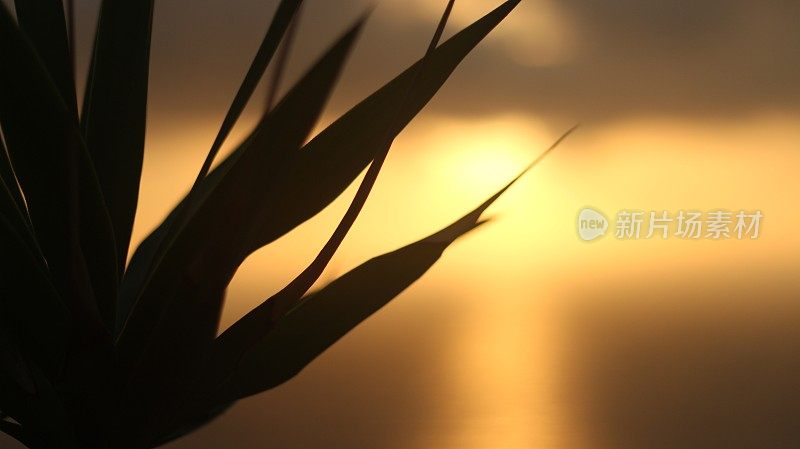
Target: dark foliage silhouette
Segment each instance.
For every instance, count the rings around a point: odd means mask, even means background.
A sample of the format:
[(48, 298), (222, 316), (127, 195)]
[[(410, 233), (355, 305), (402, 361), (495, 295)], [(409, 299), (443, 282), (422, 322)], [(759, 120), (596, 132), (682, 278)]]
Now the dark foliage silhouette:
[[(2, 129), (0, 212), (2, 287), (0, 311), (0, 429), (31, 448), (151, 448), (182, 436), (213, 419), (241, 398), (267, 390), (293, 377), (327, 348), (423, 275), (454, 240), (482, 223), (481, 214), (504, 190), (448, 227), (420, 241), (367, 262), (318, 291), (308, 293), (353, 224), (369, 194), (394, 139), (434, 95), (465, 56), (516, 7), (520, 0), (510, 0), (440, 45), (440, 39), (454, 2), (450, 1), (429, 48), (422, 59), (308, 141), (363, 24), (364, 17), (343, 34), (274, 107), (268, 108), (251, 134), (213, 170), (213, 162), (278, 49), (289, 40), (302, 0), (282, 0), (190, 192), (127, 259), (138, 198), (143, 156), (153, 0), (102, 1), (86, 91), (79, 110), (75, 91), (70, 4), (64, 9), (61, 0), (16, 0), (17, 20), (0, 4), (0, 122)], [(368, 166), (367, 174), (344, 218), (314, 262), (286, 287), (218, 336), (225, 290), (238, 267), (251, 253), (281, 237), (325, 208)], [(280, 79), (282, 57), (278, 57), (276, 82)]]

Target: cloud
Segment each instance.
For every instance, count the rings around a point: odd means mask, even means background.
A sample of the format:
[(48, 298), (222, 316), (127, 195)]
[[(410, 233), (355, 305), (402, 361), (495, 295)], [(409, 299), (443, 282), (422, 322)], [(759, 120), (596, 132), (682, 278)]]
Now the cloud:
[(677, 0), (672, 2), (633, 0), (563, 0), (556, 5), (570, 37), (569, 54), (560, 63), (542, 66), (523, 66), (504, 54), (495, 40), (490, 39), (487, 51), (479, 51), (454, 78), (460, 89), (445, 92), (446, 98), (438, 105), (453, 111), (484, 112), (478, 105), (523, 110), (548, 117), (594, 121), (656, 115), (671, 115), (685, 117), (733, 117), (771, 110), (797, 112), (800, 105), (800, 29), (791, 23), (800, 13), (800, 3), (780, 0), (754, 1)]
[[(519, 5), (516, 9), (493, 34), (492, 40), (519, 64), (530, 66), (548, 66), (562, 62), (569, 58), (573, 45), (573, 31), (567, 22), (561, 10), (553, 0), (527, 0)], [(424, 0), (386, 0), (381, 5), (395, 12), (398, 16), (418, 20), (426, 20), (431, 22), (441, 15), (443, 8), (443, 2)], [(500, 4), (497, 0), (473, 0), (468, 2), (457, 2), (450, 18), (450, 27), (459, 29), (467, 26)]]
[[(768, 111), (800, 113), (800, 29), (794, 22), (800, 14), (800, 3), (790, 0), (560, 0), (526, 0), (462, 65), (429, 108), (442, 114), (475, 115), (520, 111), (556, 121), (603, 121), (666, 115), (687, 118), (732, 118)], [(235, 92), (275, 9), (276, 1), (234, 0), (200, 0), (192, 2), (157, 2), (152, 71), (151, 104), (155, 113), (179, 110), (222, 115)], [(383, 84), (423, 53), (445, 1), (417, 0), (382, 0), (374, 12), (332, 102), (332, 109), (341, 112)], [(370, 4), (367, 0), (341, 2), (307, 0), (296, 50), (291, 59), (290, 79), (297, 76)], [(458, 1), (448, 32), (461, 28), (499, 4), (500, 0)], [(81, 3), (79, 24), (88, 24), (96, 13), (96, 0)], [(81, 42), (90, 43), (90, 33), (84, 31)]]

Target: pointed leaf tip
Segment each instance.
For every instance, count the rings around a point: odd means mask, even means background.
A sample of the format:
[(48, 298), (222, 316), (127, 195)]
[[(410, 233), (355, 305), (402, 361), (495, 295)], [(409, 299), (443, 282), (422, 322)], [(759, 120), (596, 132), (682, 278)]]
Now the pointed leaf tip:
[[(116, 263), (119, 276), (124, 270), (137, 208), (145, 144), (150, 58), (150, 50), (154, 0), (120, 1), (102, 1), (97, 23), (95, 40), (83, 104), (81, 122), (82, 132), (93, 162), (107, 207), (115, 238)], [(113, 328), (113, 304), (108, 304), (108, 324)]]

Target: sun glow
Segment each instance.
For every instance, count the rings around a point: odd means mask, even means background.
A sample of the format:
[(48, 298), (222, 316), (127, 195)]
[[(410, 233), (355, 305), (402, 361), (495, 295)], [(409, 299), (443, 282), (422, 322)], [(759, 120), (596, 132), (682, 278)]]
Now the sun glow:
[[(446, 369), (439, 382), (450, 401), (442, 402), (440, 429), (422, 437), (421, 447), (567, 447), (549, 442), (564, 433), (555, 406), (544, 394), (553, 390), (553, 345), (559, 341), (547, 328), (549, 320), (538, 305), (549, 298), (554, 302), (573, 296), (576, 290), (602, 291), (614, 282), (636, 282), (679, 269), (702, 270), (713, 264), (721, 274), (739, 267), (783, 263), (786, 254), (797, 253), (800, 243), (794, 228), (799, 220), (798, 210), (785, 200), (797, 196), (794, 169), (800, 161), (793, 143), (799, 141), (797, 120), (767, 118), (736, 128), (714, 125), (656, 121), (582, 128), (503, 196), (486, 214), (494, 222), (453, 244), (428, 274), (408, 291), (417, 301), (411, 322), (435, 303), (463, 314), (464, 325), (453, 338), (442, 362)], [(399, 248), (444, 227), (496, 192), (548, 147), (563, 130), (546, 127), (534, 117), (506, 115), (479, 119), (430, 116), (413, 124), (397, 140), (365, 208), (324, 277), (329, 281), (372, 257)], [(760, 208), (765, 214), (764, 236), (753, 242), (618, 241), (610, 236), (589, 244), (579, 240), (575, 227), (576, 212), (589, 205), (610, 214), (621, 208)], [(310, 262), (341, 218), (354, 193), (355, 184), (321, 214), (248, 259), (229, 289), (229, 302), (223, 322), (227, 325), (287, 283)], [(146, 162), (137, 232), (138, 239), (157, 223), (190, 182), (212, 135), (198, 137), (193, 125), (182, 135), (160, 135)], [(399, 319), (397, 305), (414, 299), (407, 296), (386, 309), (385, 320)], [(362, 342), (375, 336), (362, 328)]]
[(537, 151), (541, 151), (543, 139), (518, 122), (501, 120), (496, 122), (484, 123), (474, 126), (464, 123), (452, 123), (443, 127), (432, 136), (434, 148), (439, 149), (431, 155), (430, 166), (432, 172), (449, 173), (447, 179), (441, 182), (443, 187), (459, 192), (459, 196), (477, 198), (484, 196), (507, 183), (521, 172), (537, 155)]

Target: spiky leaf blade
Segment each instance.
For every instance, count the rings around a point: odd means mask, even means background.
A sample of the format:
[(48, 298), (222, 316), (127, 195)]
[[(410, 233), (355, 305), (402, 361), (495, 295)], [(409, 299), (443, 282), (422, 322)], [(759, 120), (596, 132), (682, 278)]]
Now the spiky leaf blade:
[(289, 29), (294, 18), (304, 0), (281, 0), (268, 30), (229, 109), (201, 170), (193, 190), (197, 187), (210, 171), (212, 163), (246, 106), (274, 55), (283, 37)]
[(19, 210), (23, 212), (27, 221), (30, 220), (27, 214), (27, 208), (15, 174), (2, 136), (2, 132), (0, 132), (0, 177), (8, 188), (14, 202)]
[[(177, 330), (175, 326), (201, 328), (205, 334), (216, 334), (216, 317), (211, 326), (202, 319), (186, 325), (179, 317), (185, 314), (197, 316), (186, 311), (194, 303), (201, 303), (192, 298), (196, 295), (218, 294), (225, 289), (241, 258), (243, 241), (255, 217), (262, 213), (263, 198), (270, 192), (258, 190), (264, 179), (279, 179), (285, 176), (285, 164), (300, 148), (317, 121), (363, 24), (363, 18), (345, 34), (309, 71), (265, 120), (251, 147), (240, 155), (228, 170), (228, 174), (211, 192), (170, 248), (136, 307), (119, 343), (124, 357), (141, 352), (134, 348), (144, 349), (152, 338), (146, 332), (164, 324), (162, 331), (178, 336), (192, 331), (188, 329)], [(185, 272), (182, 279), (175, 279), (174, 275), (179, 269)], [(164, 340), (156, 339), (161, 343), (152, 349), (157, 351), (164, 346)], [(217, 299), (212, 301), (215, 316), (219, 305)], [(173, 298), (163, 298), (164, 291), (173, 292)], [(217, 232), (224, 227), (230, 231), (223, 233)]]
[[(73, 313), (86, 318), (86, 322), (102, 326), (93, 294), (115, 296), (117, 282), (113, 240), (107, 214), (92, 167), (75, 122), (32, 46), (17, 27), (5, 6), (0, 6), (0, 53), (7, 64), (0, 72), (0, 120), (12, 162), (25, 195), (35, 234), (45, 256), (55, 285)], [(82, 226), (88, 232), (79, 232)]]
[(246, 354), (236, 372), (223, 389), (221, 402), (243, 398), (277, 386), (293, 377), (323, 352), (351, 330), (378, 311), (427, 272), (439, 259), (447, 247), (457, 238), (477, 226), (477, 222), (471, 220), (454, 224), (446, 238), (430, 237), (398, 250), (375, 258), (356, 268), (317, 292), (311, 294), (296, 308), (288, 313), (271, 332)]
[(31, 449), (78, 449), (78, 444), (70, 422), (70, 418), (64, 409), (52, 382), (35, 363), (28, 360), (20, 353), (11, 348), (2, 346), (6, 342), (0, 341), (0, 356), (10, 357), (18, 368), (22, 370), (26, 378), (27, 388), (17, 388), (13, 381), (0, 370), (0, 401), (9, 413), (20, 425), (3, 420), (2, 423), (14, 425), (0, 426), (0, 431), (7, 433)]
[(25, 351), (40, 365), (47, 375), (55, 377), (61, 370), (65, 357), (70, 328), (69, 314), (36, 256), (31, 253), (24, 240), (5, 216), (0, 215), (0, 243), (3, 250), (0, 254), (0, 271), (2, 278), (2, 295), (0, 295), (0, 311), (6, 319), (7, 324), (14, 327), (16, 333), (20, 335)]
[(374, 313), (418, 279), (437, 261), (445, 249), (460, 237), (482, 223), (481, 215), (524, 175), (539, 163), (577, 128), (572, 128), (559, 138), (516, 177), (482, 204), (449, 226), (422, 240), (396, 251), (369, 261), (319, 291), (308, 296), (279, 318), (272, 311), (275, 303), (283, 301), (282, 292), (274, 295), (233, 325), (218, 338), (202, 376), (204, 390), (223, 391), (211, 402), (215, 407), (278, 385), (292, 377), (354, 327)]
[(20, 210), (4, 180), (0, 179), (0, 215), (6, 218), (9, 224), (16, 234), (24, 243), (26, 247), (33, 255), (40, 268), (46, 271), (46, 263), (35, 238), (31, 227), (26, 215)]
[[(83, 134), (97, 173), (98, 179), (108, 208), (116, 243), (116, 263), (120, 277), (125, 265), (138, 200), (145, 141), (150, 49), (153, 9), (153, 0), (103, 0), (101, 7), (97, 27), (93, 54), (85, 94), (81, 120)], [(103, 309), (111, 309), (114, 304), (106, 304)]]
[(74, 73), (70, 51), (65, 14), (62, 0), (15, 0), (15, 9), (20, 27), (30, 39), (43, 62), (73, 118), (77, 121), (77, 104), (75, 86)]
[[(415, 81), (415, 74), (424, 61), (419, 61), (355, 107), (323, 131), (304, 147), (297, 162), (296, 176), (288, 180), (279, 204), (273, 205), (276, 211), (272, 220), (260, 224), (261, 230), (250, 243), (250, 250), (254, 251), (284, 235), (322, 210), (337, 198), (369, 164), (385, 143), (385, 131), (388, 126), (393, 140), (428, 103), (444, 84), (460, 63), (518, 4), (520, 0), (510, 0), (455, 35), (431, 53)], [(315, 182), (306, 182), (310, 178)]]
[[(261, 213), (263, 196), (271, 194), (257, 189), (264, 178), (280, 178), (285, 176), (285, 161), (300, 149), (316, 123), (363, 25), (363, 18), (347, 32), (307, 73), (265, 119), (266, 123), (254, 138), (259, 144), (242, 153), (230, 168), (228, 175), (216, 187), (176, 239), (155, 271), (120, 338), (119, 345), (122, 364), (134, 371), (131, 385), (136, 385), (129, 410), (143, 412), (154, 425), (164, 425), (156, 417), (166, 410), (153, 411), (148, 400), (160, 401), (181, 392), (182, 385), (209, 348), (216, 334), (225, 290), (240, 262), (244, 239), (248, 233), (253, 218)], [(198, 240), (213, 230), (228, 229), (209, 240)]]
[[(404, 96), (408, 94), (407, 106), (396, 118), (395, 136), (418, 114), (442, 86), (459, 64), (518, 4), (518, 0), (513, 0), (506, 3), (451, 38), (434, 51), (426, 64), (426, 69), (410, 92), (408, 88), (421, 60), (356, 106), (313, 139), (299, 153), (293, 165), (295, 175), (287, 179), (275, 201), (265, 204), (264, 208), (272, 211), (264, 221), (257, 223), (259, 231), (253, 233), (248, 245), (247, 254), (279, 238), (321, 211), (343, 192), (367, 166), (377, 152), (384, 133), (382, 126), (392, 119)], [(133, 255), (123, 288), (123, 298), (136, 295), (147, 272), (151, 268), (157, 242), (162, 238), (169, 223), (184, 203), (182, 202), (157, 229), (151, 233)], [(252, 135), (206, 177), (198, 196), (202, 198), (224, 177), (232, 161), (252, 145)]]
[(207, 195), (230, 166), (233, 158), (228, 158), (209, 175), (210, 168), (217, 154), (230, 133), (256, 88), (286, 33), (291, 31), (291, 26), (304, 0), (282, 0), (278, 7), (274, 16), (243, 81), (230, 107), (194, 184), (187, 195), (156, 230), (137, 248), (125, 273), (118, 306), (118, 325), (116, 331), (120, 332), (141, 292), (141, 288), (149, 277), (154, 260), (161, 257), (175, 234), (181, 229), (186, 220), (190, 219)]

